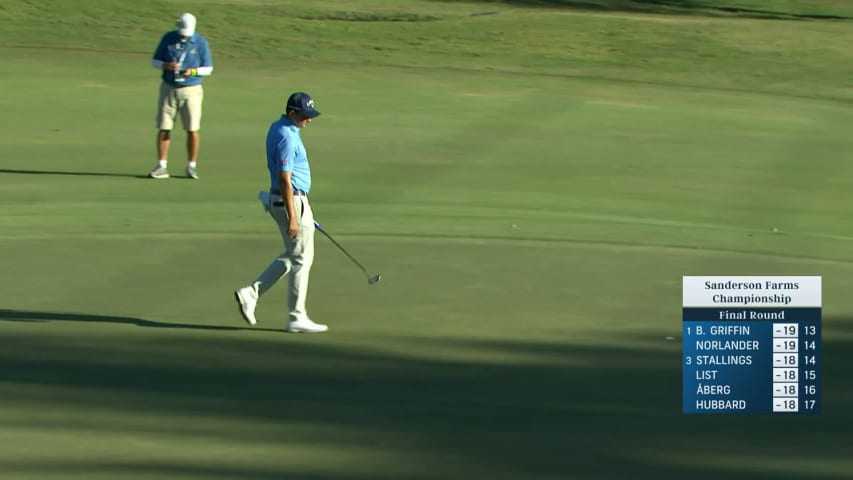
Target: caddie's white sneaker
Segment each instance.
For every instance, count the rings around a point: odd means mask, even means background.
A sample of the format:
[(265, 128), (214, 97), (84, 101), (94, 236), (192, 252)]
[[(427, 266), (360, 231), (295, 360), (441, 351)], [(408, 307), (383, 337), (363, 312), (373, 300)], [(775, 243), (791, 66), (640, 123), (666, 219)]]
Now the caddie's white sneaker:
[(197, 167), (195, 167), (187, 166), (185, 172), (187, 178), (194, 179), (199, 179), (199, 176), (197, 171)]
[(309, 319), (302, 319), (300, 320), (290, 320), (286, 328), (286, 331), (292, 333), (320, 333), (328, 331), (328, 326), (326, 325), (316, 323)]
[(238, 303), (240, 312), (245, 321), (250, 325), (256, 325), (257, 322), (254, 313), (258, 298), (258, 293), (255, 285), (251, 285), (239, 289), (235, 291), (235, 297)]
[(149, 177), (155, 179), (162, 179), (169, 178), (168, 170), (164, 167), (157, 166), (156, 168), (149, 173)]

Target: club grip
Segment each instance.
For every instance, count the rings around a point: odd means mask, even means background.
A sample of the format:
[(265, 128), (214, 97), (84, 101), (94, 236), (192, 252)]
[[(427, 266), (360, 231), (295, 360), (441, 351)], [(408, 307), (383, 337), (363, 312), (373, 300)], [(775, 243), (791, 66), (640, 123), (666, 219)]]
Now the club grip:
[(321, 226), (318, 222), (314, 221), (315, 228), (321, 232), (324, 232), (323, 228)]

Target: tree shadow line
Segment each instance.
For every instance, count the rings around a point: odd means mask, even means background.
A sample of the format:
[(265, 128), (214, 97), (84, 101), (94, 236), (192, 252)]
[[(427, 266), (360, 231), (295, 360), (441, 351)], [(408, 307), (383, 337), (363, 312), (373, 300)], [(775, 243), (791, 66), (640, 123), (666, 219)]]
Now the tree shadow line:
[[(19, 426), (94, 435), (114, 431), (167, 434), (177, 446), (188, 438), (230, 438), (237, 442), (285, 447), (296, 442), (345, 450), (356, 447), (413, 459), (405, 478), (422, 479), (478, 478), (579, 478), (603, 480), (678, 478), (748, 480), (756, 474), (716, 460), (736, 452), (795, 456), (806, 461), (852, 462), (843, 439), (853, 416), (853, 338), (853, 319), (832, 319), (840, 340), (825, 339), (823, 353), (824, 414), (812, 416), (686, 416), (681, 414), (681, 356), (675, 344), (644, 336), (632, 336), (640, 346), (659, 340), (661, 348), (442, 337), (376, 337), (377, 347), (343, 346), (320, 337), (281, 335), (274, 339), (228, 334), (232, 327), (204, 326), (85, 314), (1, 310), (0, 319), (11, 321), (89, 321), (220, 332), (170, 338), (131, 335), (126, 341), (94, 344), (82, 338), (44, 334), (5, 336), (0, 342), (0, 384), (37, 387), (0, 390), (3, 409), (68, 407), (123, 412), (122, 419), (101, 423), (54, 417), (23, 421)], [(211, 468), (200, 458), (197, 463), (148, 458), (135, 461), (90, 460), (73, 463), (15, 460), (0, 461), (2, 471), (29, 474), (71, 472), (111, 474), (118, 478), (128, 471), (148, 472), (155, 477), (223, 479), (320, 478), (367, 479), (367, 474), (342, 472), (327, 476), (288, 464)], [(135, 419), (157, 417), (223, 418), (264, 428), (190, 430), (180, 425), (141, 423)], [(780, 480), (812, 478), (814, 473), (793, 469), (773, 473)], [(469, 359), (419, 353), (424, 351), (482, 353)], [(378, 467), (368, 478), (387, 479), (402, 477)], [(310, 425), (310, 432), (294, 433), (293, 425)], [(447, 464), (426, 463), (435, 458), (458, 459)], [(393, 351), (381, 348), (385, 341), (402, 348)], [(694, 458), (697, 464), (679, 463), (676, 458)], [(822, 478), (845, 478), (822, 471)], [(44, 389), (55, 390), (55, 395), (43, 395)]]

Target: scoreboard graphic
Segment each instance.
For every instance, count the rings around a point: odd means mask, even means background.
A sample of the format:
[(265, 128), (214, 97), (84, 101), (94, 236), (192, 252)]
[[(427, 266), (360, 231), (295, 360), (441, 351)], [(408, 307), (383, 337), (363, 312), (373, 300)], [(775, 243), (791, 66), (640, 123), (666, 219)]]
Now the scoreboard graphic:
[(683, 284), (683, 414), (804, 414), (819, 413), (821, 409), (821, 276), (684, 276)]

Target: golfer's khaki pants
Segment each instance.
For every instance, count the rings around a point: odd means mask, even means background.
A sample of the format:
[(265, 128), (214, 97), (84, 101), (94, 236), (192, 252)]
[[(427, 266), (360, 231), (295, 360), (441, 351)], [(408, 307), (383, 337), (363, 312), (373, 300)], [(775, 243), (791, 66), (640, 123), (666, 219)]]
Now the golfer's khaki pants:
[(310, 271), (314, 257), (314, 240), (315, 230), (313, 214), (307, 196), (294, 196), (294, 205), (299, 221), (300, 229), (296, 238), (291, 238), (288, 232), (289, 221), (285, 206), (274, 206), (275, 203), (283, 203), (282, 197), (278, 195), (270, 195), (270, 214), (278, 225), (285, 249), (263, 272), (256, 280), (260, 296), (268, 290), (281, 278), (289, 274), (288, 298), (289, 320), (294, 321), (308, 318), (306, 303)]

